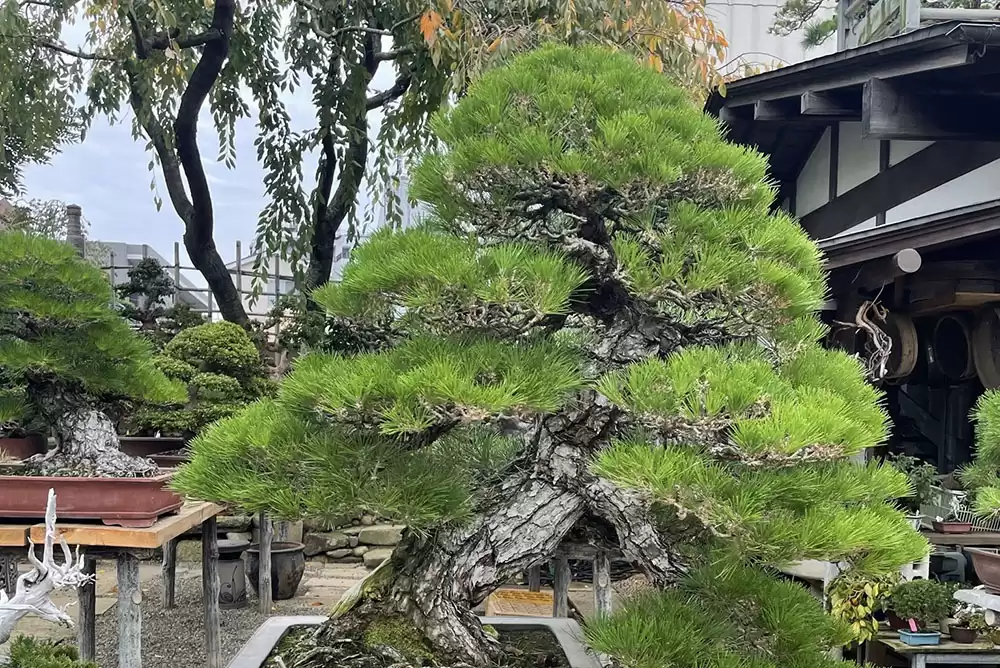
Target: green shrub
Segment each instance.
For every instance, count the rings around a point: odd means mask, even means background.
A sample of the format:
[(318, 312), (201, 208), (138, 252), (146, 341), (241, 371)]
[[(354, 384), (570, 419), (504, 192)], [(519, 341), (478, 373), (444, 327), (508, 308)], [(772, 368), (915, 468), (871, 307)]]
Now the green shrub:
[(12, 643), (10, 649), (10, 661), (9, 668), (99, 668), (96, 663), (80, 660), (78, 652), (74, 647), (66, 645), (59, 645), (46, 641), (38, 641), (28, 636), (18, 636)]
[(903, 620), (914, 619), (920, 628), (925, 629), (927, 625), (949, 617), (958, 605), (953, 596), (959, 587), (956, 583), (945, 583), (924, 579), (918, 579), (898, 584), (894, 587), (884, 606)]

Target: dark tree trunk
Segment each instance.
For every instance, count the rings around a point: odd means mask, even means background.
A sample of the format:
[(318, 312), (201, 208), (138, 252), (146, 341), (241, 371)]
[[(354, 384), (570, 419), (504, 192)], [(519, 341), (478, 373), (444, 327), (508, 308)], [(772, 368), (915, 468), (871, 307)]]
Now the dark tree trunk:
[(656, 586), (665, 586), (675, 581), (685, 567), (655, 529), (646, 503), (638, 496), (594, 475), (588, 467), (594, 453), (607, 445), (616, 417), (612, 408), (601, 406), (590, 396), (587, 408), (550, 417), (533, 428), (527, 457), (510, 468), (505, 478), (478, 504), (476, 519), (469, 524), (443, 531), (425, 540), (410, 535), (397, 550), (384, 576), (387, 580), (374, 596), (320, 630), (319, 641), (331, 641), (358, 624), (379, 616), (402, 616), (423, 633), (442, 656), (474, 666), (490, 665), (500, 646), (483, 631), (472, 610), (492, 592), (532, 566), (550, 559), (571, 529), (594, 519), (612, 527), (624, 555), (640, 565)]
[(250, 322), (246, 313), (241, 296), (234, 284), (228, 268), (222, 259), (211, 236), (206, 239), (202, 232), (207, 227), (199, 225), (190, 225), (184, 235), (185, 246), (194, 266), (204, 276), (215, 299), (219, 310), (225, 320), (244, 326)]

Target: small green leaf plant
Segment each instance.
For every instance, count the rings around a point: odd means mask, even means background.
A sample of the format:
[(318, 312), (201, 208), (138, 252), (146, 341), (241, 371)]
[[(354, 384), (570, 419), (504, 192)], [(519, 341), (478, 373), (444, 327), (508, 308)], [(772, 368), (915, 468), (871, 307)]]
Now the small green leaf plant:
[(912, 514), (919, 514), (921, 505), (928, 500), (938, 479), (938, 472), (935, 466), (915, 457), (906, 455), (891, 455), (889, 460), (892, 466), (906, 475), (910, 488), (907, 494), (899, 499), (902, 506)]
[(107, 412), (130, 400), (174, 401), (184, 397), (183, 387), (167, 378), (153, 363), (153, 348), (118, 314), (114, 292), (104, 272), (77, 256), (73, 248), (62, 242), (18, 232), (0, 232), (0, 356), (0, 376), (14, 392), (0, 396), (0, 423), (32, 416), (53, 430), (57, 441), (55, 449), (29, 460), (22, 472), (55, 475), (136, 476), (156, 473), (153, 462), (128, 457), (119, 451), (115, 426)]
[(955, 615), (956, 622), (955, 626), (969, 629), (975, 631), (982, 632), (988, 630), (991, 626), (986, 622), (985, 609), (971, 604), (962, 604), (957, 611)]
[(19, 636), (13, 640), (10, 647), (8, 664), (4, 664), (8, 668), (99, 668), (95, 662), (80, 660), (78, 651), (72, 646), (45, 641), (39, 641), (27, 636)]
[(132, 434), (192, 437), (199, 433), (206, 425), (232, 415), (250, 403), (274, 393), (274, 385), (266, 375), (260, 354), (247, 332), (237, 324), (222, 321), (200, 325), (181, 331), (164, 348), (161, 354), (154, 358), (153, 363), (165, 376), (187, 386), (187, 401), (182, 405), (141, 405), (126, 422), (126, 429)]
[(875, 619), (874, 613), (882, 608), (892, 589), (900, 580), (899, 574), (874, 575), (862, 573), (849, 569), (840, 574), (829, 583), (826, 591), (829, 601), (831, 614), (850, 628), (854, 642), (864, 643), (877, 636), (879, 629), (879, 621)]
[(894, 587), (885, 603), (885, 607), (903, 620), (914, 620), (920, 630), (926, 630), (928, 625), (950, 617), (957, 607), (957, 601), (952, 597), (959, 587), (958, 583), (946, 583), (925, 579), (917, 579), (906, 582), (902, 582)]
[(959, 477), (963, 486), (971, 492), (973, 510), (980, 516), (989, 517), (1000, 513), (1000, 390), (987, 390), (978, 400), (972, 412), (972, 418), (975, 423), (975, 460), (959, 471)]

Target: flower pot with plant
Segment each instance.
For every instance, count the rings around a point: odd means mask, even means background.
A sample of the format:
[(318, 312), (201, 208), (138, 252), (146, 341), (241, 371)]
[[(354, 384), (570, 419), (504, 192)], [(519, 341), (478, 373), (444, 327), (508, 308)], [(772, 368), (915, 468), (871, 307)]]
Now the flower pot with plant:
[(890, 464), (906, 475), (910, 484), (910, 495), (899, 499), (899, 504), (908, 514), (909, 518), (915, 529), (920, 529), (923, 518), (920, 508), (930, 497), (938, 475), (937, 470), (934, 466), (918, 458), (906, 455), (892, 455), (889, 459)]
[(943, 518), (941, 517), (936, 517), (932, 524), (933, 530), (938, 533), (954, 534), (969, 533), (972, 529), (972, 523), (961, 520), (953, 513)]
[(878, 635), (879, 623), (874, 617), (874, 613), (881, 608), (893, 588), (900, 580), (898, 573), (883, 575), (874, 575), (851, 569), (842, 572), (829, 583), (826, 592), (830, 603), (832, 615), (850, 627), (855, 642), (862, 643), (866, 642)]
[(151, 347), (118, 315), (111, 286), (101, 270), (77, 256), (72, 247), (54, 240), (16, 232), (0, 232), (0, 333), (0, 376), (20, 392), (19, 403), (3, 402), (0, 422), (6, 422), (14, 411), (35, 416), (55, 433), (55, 447), (14, 465), (4, 465), (0, 482), (0, 517), (37, 518), (50, 488), (57, 490), (61, 516), (135, 524), (151, 523), (158, 516), (180, 506), (181, 498), (163, 487), (169, 478), (150, 460), (131, 457), (120, 451), (115, 426), (108, 414), (128, 400), (173, 402), (185, 396), (184, 389), (153, 366)]
[(906, 622), (907, 627), (899, 631), (901, 640), (909, 644), (937, 644), (940, 640), (940, 631), (930, 629), (930, 625), (947, 619), (955, 609), (956, 603), (953, 597), (958, 585), (951, 583), (940, 583), (932, 580), (918, 579), (896, 585), (892, 590), (885, 604), (886, 608)]
[(953, 641), (962, 644), (970, 644), (976, 642), (980, 633), (989, 628), (985, 616), (985, 611), (977, 606), (971, 605), (963, 605), (956, 615), (956, 623), (950, 626), (950, 634)]

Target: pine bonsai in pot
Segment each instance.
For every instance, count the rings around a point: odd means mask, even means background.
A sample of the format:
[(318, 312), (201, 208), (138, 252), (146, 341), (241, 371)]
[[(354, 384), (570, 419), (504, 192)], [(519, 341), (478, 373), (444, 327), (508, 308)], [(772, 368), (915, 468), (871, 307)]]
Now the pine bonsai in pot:
[[(115, 426), (107, 411), (127, 400), (176, 401), (184, 391), (153, 366), (150, 346), (118, 315), (113, 291), (102, 271), (78, 257), (70, 246), (56, 241), (15, 232), (0, 232), (0, 371), (0, 375), (24, 391), (21, 400), (27, 412), (40, 418), (55, 434), (55, 446), (46, 453), (29, 458), (7, 474), (34, 476), (128, 478), (155, 476), (159, 471), (153, 462), (128, 456), (119, 450)], [(37, 484), (36, 497), (28, 498), (8, 480), (0, 484), (0, 495), (11, 494), (19, 505), (34, 504), (30, 513), (43, 506), (47, 488)], [(5, 505), (0, 512), (7, 517), (12, 509)], [(60, 499), (71, 492), (60, 488)]]
[(584, 535), (591, 546), (620, 550), (642, 570), (657, 591), (586, 627), (590, 645), (627, 665), (834, 666), (826, 651), (852, 637), (800, 586), (775, 579), (771, 568), (806, 558), (848, 561), (859, 573), (886, 574), (926, 554), (927, 545), (890, 501), (907, 493), (906, 476), (888, 466), (852, 464), (847, 458), (885, 439), (887, 416), (856, 360), (816, 344), (825, 331), (815, 315), (826, 292), (820, 254), (793, 218), (772, 210), (774, 195), (763, 156), (722, 141), (719, 128), (661, 74), (600, 48), (547, 47), (483, 76), (454, 107), (432, 123), (440, 146), (425, 156), (414, 176), (412, 192), (433, 211), (427, 224), (405, 231), (383, 230), (353, 252), (340, 282), (316, 290), (313, 300), (381, 344), (353, 355), (313, 352), (300, 357), (276, 395), (205, 429), (191, 444), (192, 460), (177, 474), (176, 487), (194, 496), (288, 517), (334, 518), (359, 509), (409, 526), (395, 554), (340, 602), (330, 620), (301, 646), (286, 642), (288, 666), (353, 665), (347, 657), (382, 652), (364, 643), (366, 630), (388, 620), (408, 626), (420, 649), (448, 665), (489, 665), (503, 659), (503, 647), (472, 612), (493, 590), (553, 556), (566, 537)]

